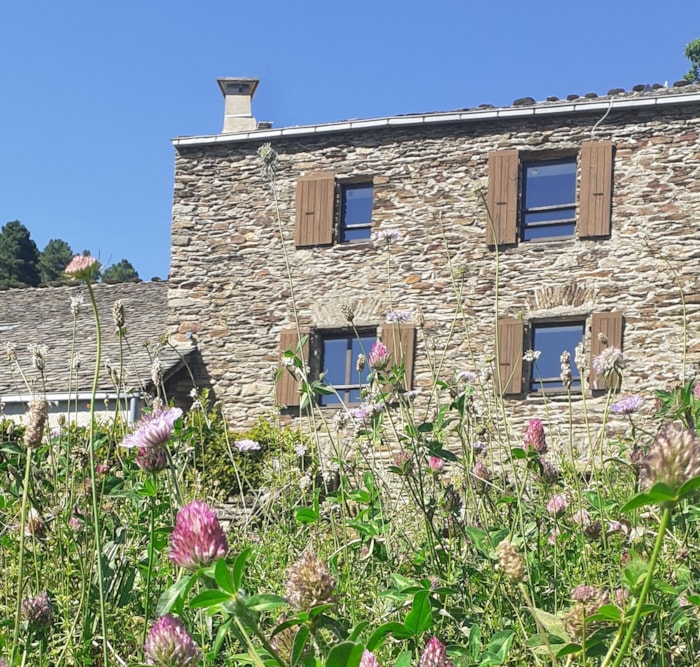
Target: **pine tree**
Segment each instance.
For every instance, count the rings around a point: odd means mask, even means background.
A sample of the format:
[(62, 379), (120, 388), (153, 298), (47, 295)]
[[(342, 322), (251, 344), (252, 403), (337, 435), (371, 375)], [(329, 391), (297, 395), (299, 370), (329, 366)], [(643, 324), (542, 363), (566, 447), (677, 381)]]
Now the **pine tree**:
[(5, 224), (0, 232), (0, 286), (8, 287), (21, 286), (35, 286), (39, 284), (40, 278), (38, 266), (39, 260), (39, 249), (31, 238), (29, 230), (19, 221), (13, 221)]
[(73, 251), (68, 243), (60, 239), (52, 239), (47, 244), (41, 253), (38, 266), (41, 280), (44, 284), (57, 281), (64, 282), (68, 282), (64, 274), (64, 270), (71, 260), (73, 256)]
[(121, 259), (118, 263), (114, 264), (103, 271), (102, 276), (103, 283), (119, 283), (130, 282), (138, 279), (139, 277), (137, 272), (131, 263), (125, 259)]

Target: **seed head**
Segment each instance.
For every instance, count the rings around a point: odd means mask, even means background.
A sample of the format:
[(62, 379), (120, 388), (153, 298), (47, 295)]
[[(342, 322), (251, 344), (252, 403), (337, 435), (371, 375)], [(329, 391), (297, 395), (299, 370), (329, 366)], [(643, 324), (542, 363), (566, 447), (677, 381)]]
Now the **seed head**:
[(52, 605), (47, 592), (45, 591), (34, 597), (24, 599), (21, 604), (22, 616), (30, 625), (36, 628), (49, 626), (52, 622), (53, 614)]
[(298, 611), (307, 611), (316, 606), (332, 601), (335, 587), (335, 579), (330, 573), (325, 562), (316, 556), (312, 551), (307, 549), (298, 560), (287, 571), (286, 597), (292, 608)]
[(29, 417), (23, 438), (24, 443), (27, 448), (35, 448), (39, 446), (41, 442), (48, 417), (48, 404), (46, 400), (39, 397), (35, 397), (30, 404), (29, 411)]
[(645, 486), (650, 487), (657, 482), (662, 482), (675, 491), (679, 489), (682, 485), (700, 474), (700, 445), (694, 432), (684, 428), (680, 422), (666, 423), (659, 432), (646, 456), (640, 464), (640, 473)]
[(496, 555), (498, 556), (500, 569), (504, 572), (505, 576), (515, 583), (519, 583), (524, 581), (526, 577), (526, 571), (524, 559), (511, 542), (504, 540), (496, 547)]
[(112, 315), (114, 323), (118, 333), (124, 332), (125, 324), (125, 312), (123, 302), (120, 300), (116, 300), (113, 305), (112, 311)]

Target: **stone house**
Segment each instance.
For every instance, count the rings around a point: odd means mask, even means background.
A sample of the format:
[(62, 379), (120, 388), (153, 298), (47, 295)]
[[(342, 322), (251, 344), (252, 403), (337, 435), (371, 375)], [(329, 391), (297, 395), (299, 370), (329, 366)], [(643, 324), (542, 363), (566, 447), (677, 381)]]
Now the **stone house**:
[[(359, 339), (367, 346), (379, 336), (404, 363), (406, 388), (429, 392), (436, 377), (450, 384), (455, 372), (472, 371), (484, 378), (490, 371), (517, 433), (529, 418), (540, 417), (564, 434), (569, 424), (568, 395), (560, 377), (560, 356), (565, 349), (572, 357), (572, 421), (582, 423), (584, 402), (592, 424), (605, 420), (607, 390), (590, 363), (607, 345), (624, 350), (625, 368), (619, 392), (647, 394), (689, 378), (700, 360), (698, 329), (700, 233), (700, 86), (675, 85), (541, 102), (526, 97), (505, 108), (489, 107), (275, 129), (252, 118), (252, 102), (257, 79), (220, 79), (226, 109), (223, 131), (217, 135), (176, 138), (171, 271), (168, 293), (170, 326), (176, 337), (195, 339), (200, 354), (192, 368), (197, 384), (211, 387), (228, 417), (242, 426), (279, 404), (284, 414), (298, 415), (299, 392), (295, 379), (288, 373), (275, 382), (281, 351), (295, 347), (301, 333), (311, 374), (336, 387), (346, 403), (357, 403), (362, 380), (355, 368)], [(258, 152), (267, 142), (278, 155), (273, 184)], [(409, 312), (409, 321), (388, 324), (386, 314), (398, 310)], [(336, 411), (338, 399), (322, 396), (322, 410)], [(573, 361), (579, 343), (585, 350), (580, 369)], [(522, 360), (529, 348), (541, 352), (537, 361)]]
[[(96, 358), (96, 330), (87, 288), (83, 285), (0, 290), (0, 330), (2, 334), (3, 352), (0, 364), (0, 418), (21, 419), (34, 392), (45, 395), (49, 403), (51, 422), (55, 423), (61, 415), (79, 423), (88, 422)], [(160, 376), (160, 394), (181, 404), (187, 399), (186, 379), (188, 361), (194, 350), (191, 341), (185, 339), (175, 345), (166, 339), (167, 282), (148, 282), (93, 285), (100, 321), (102, 351), (98, 379), (95, 408), (100, 417), (111, 418), (118, 409), (127, 420), (134, 421), (144, 406), (158, 393), (153, 381), (154, 361)], [(122, 302), (125, 318), (125, 335), (118, 337), (112, 311), (116, 301)], [(182, 395), (174, 395), (175, 382), (179, 385)]]

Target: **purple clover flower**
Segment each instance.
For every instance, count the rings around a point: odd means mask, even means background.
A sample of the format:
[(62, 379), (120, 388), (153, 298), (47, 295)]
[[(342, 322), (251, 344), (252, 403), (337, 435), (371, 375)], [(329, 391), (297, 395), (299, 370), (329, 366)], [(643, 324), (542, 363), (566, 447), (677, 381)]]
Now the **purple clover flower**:
[(216, 560), (225, 556), (228, 550), (228, 544), (226, 536), (215, 513), (205, 502), (196, 500), (178, 511), (175, 526), (171, 534), (170, 557), (171, 561), (183, 568), (190, 570), (194, 570), (212, 563)]
[(530, 419), (529, 421), (527, 430), (523, 440), (523, 446), (527, 449), (531, 448), (539, 454), (543, 454), (547, 452), (547, 446), (544, 428), (540, 419)]
[(452, 667), (452, 663), (447, 658), (445, 645), (437, 639), (434, 635), (428, 642), (421, 655), (419, 661), (419, 667)]
[(138, 449), (135, 460), (140, 468), (149, 472), (157, 472), (165, 468), (168, 459), (165, 447), (171, 436), (175, 421), (183, 415), (181, 408), (172, 408), (165, 410), (156, 410), (144, 416), (136, 425), (135, 431), (125, 437), (122, 443), (123, 447)]
[(369, 355), (369, 363), (371, 369), (378, 370), (382, 370), (387, 365), (389, 357), (388, 348), (379, 340), (374, 342)]
[(547, 504), (547, 511), (555, 517), (560, 517), (566, 510), (568, 506), (568, 499), (562, 494), (554, 494), (551, 498)]
[(380, 667), (379, 663), (375, 655), (371, 652), (366, 649), (363, 652), (359, 665), (359, 667)]
[(52, 604), (47, 592), (43, 592), (34, 597), (24, 599), (21, 604), (21, 610), (23, 618), (27, 621), (30, 626), (37, 627), (45, 627), (51, 624), (53, 617), (53, 611)]
[(170, 614), (160, 617), (151, 629), (146, 639), (144, 649), (147, 664), (159, 667), (192, 667), (200, 662), (201, 652), (181, 622)]
[(638, 411), (644, 404), (644, 399), (639, 395), (633, 395), (621, 399), (611, 405), (611, 411), (620, 414), (631, 414)]

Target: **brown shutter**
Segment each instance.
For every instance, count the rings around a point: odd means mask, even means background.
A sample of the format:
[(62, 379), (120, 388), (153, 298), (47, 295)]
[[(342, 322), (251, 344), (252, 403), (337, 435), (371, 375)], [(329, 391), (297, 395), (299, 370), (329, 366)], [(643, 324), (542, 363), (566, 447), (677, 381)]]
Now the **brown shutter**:
[(517, 150), (500, 150), (489, 154), (488, 171), (488, 189), (487, 202), (491, 219), (487, 216), (486, 241), (488, 245), (500, 245), (516, 243), (518, 209), (518, 185), (519, 159)]
[(602, 141), (586, 141), (582, 143), (581, 154), (581, 176), (579, 202), (579, 211), (578, 234), (580, 238), (609, 236), (611, 229), (612, 186), (613, 164), (613, 146), (610, 140)]
[(405, 389), (409, 390), (412, 388), (413, 378), (412, 378), (415, 349), (415, 339), (416, 335), (415, 326), (408, 324), (387, 324), (382, 327), (382, 341), (386, 346), (390, 354), (390, 364), (394, 364), (398, 365), (403, 361), (405, 373), (404, 375)]
[[(614, 347), (622, 349), (623, 318), (621, 313), (613, 312), (608, 312), (604, 313), (593, 313), (591, 320), (591, 353), (590, 384), (593, 389), (603, 390), (609, 387), (603, 380), (598, 378), (593, 368), (593, 360), (607, 347)], [(600, 333), (608, 339), (607, 345), (602, 342), (599, 337)], [(614, 382), (613, 390), (619, 387), (619, 379)]]
[(320, 171), (311, 173), (297, 180), (295, 246), (300, 247), (322, 245), (330, 245), (332, 240), (334, 213), (335, 185), (334, 171)]
[(498, 354), (500, 391), (503, 395), (522, 394), (523, 333), (523, 322), (517, 318), (503, 318), (498, 321)]
[[(278, 405), (290, 407), (300, 405), (299, 382), (295, 377), (288, 369), (284, 368), (282, 374), (279, 378), (276, 385), (276, 401)], [(288, 350), (292, 350), (296, 355), (299, 339), (298, 334), (296, 329), (287, 329), (280, 332), (280, 347), (281, 356)], [(302, 362), (307, 364), (308, 358), (308, 338), (302, 351)]]

